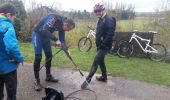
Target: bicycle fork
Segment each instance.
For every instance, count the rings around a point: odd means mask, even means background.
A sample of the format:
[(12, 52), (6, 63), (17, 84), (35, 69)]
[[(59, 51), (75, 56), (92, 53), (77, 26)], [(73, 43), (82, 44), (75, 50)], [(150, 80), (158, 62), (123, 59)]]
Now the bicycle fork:
[(84, 46), (89, 38), (88, 39), (88, 36), (85, 40), (84, 44)]

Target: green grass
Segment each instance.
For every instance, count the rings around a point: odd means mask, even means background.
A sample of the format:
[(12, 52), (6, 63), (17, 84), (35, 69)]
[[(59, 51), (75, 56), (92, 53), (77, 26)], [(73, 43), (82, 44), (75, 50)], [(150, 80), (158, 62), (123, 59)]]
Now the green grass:
[[(113, 76), (118, 76), (136, 80), (145, 81), (150, 83), (154, 83), (164, 85), (170, 86), (170, 64), (165, 63), (161, 62), (155, 62), (148, 59), (140, 58), (134, 58), (134, 57), (127, 59), (129, 58), (120, 58), (116, 56), (110, 55), (108, 54), (105, 59), (105, 61), (107, 68), (108, 73), (109, 73)], [(80, 68), (81, 70), (88, 71), (90, 70), (93, 60), (94, 56), (95, 56), (95, 52), (94, 48), (89, 52), (79, 52), (76, 46), (75, 48), (70, 48), (71, 54), (75, 62)], [(64, 68), (69, 68), (73, 69), (75, 68), (73, 64), (71, 62), (66, 56), (63, 51), (62, 51), (53, 58), (52, 65), (57, 67)], [(33, 48), (31, 44), (23, 43), (20, 44), (20, 49), (23, 53), (25, 57), (26, 62), (31, 63), (29, 62), (33, 62), (34, 57)], [(59, 50), (53, 47), (53, 54)], [(42, 65), (44, 62), (44, 54), (43, 56)], [(100, 70), (97, 71), (100, 73)]]
[(135, 18), (134, 20), (121, 20), (117, 21), (117, 27), (116, 31), (130, 31), (134, 30), (143, 31), (148, 31), (152, 30), (152, 27), (150, 27), (149, 20), (149, 18), (137, 18), (139, 17)]

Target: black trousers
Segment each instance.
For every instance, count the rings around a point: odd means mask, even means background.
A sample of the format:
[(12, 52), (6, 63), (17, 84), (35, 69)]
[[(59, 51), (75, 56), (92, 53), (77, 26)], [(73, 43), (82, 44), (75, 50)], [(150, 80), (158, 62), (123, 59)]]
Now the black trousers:
[(3, 100), (4, 96), (4, 92), (3, 94), (4, 90), (4, 84), (6, 86), (7, 96), (7, 100), (16, 100), (16, 96), (17, 84), (17, 71), (16, 70), (12, 72), (4, 75), (0, 75), (0, 100)]
[(33, 68), (34, 66), (34, 71), (35, 79), (39, 82), (40, 82), (39, 73), (41, 60), (42, 58), (42, 50), (44, 51), (46, 58), (45, 65), (46, 69), (46, 73), (47, 77), (49, 74), (50, 76), (51, 68), (52, 54), (51, 43), (49, 38), (44, 37), (33, 31), (32, 36), (32, 40), (34, 48), (35, 57), (34, 59), (34, 63)]
[[(40, 65), (42, 57), (42, 54), (35, 54), (34, 65), (33, 64), (34, 69), (34, 73), (36, 81), (39, 83), (40, 83), (39, 70), (40, 72)], [(46, 56), (45, 62), (46, 72), (46, 76), (50, 76), (51, 74), (51, 66), (52, 56), (52, 52), (45, 52), (45, 58)]]
[(91, 79), (96, 72), (99, 65), (102, 73), (103, 78), (104, 77), (107, 78), (107, 73), (105, 64), (104, 60), (105, 56), (108, 52), (108, 50), (102, 50), (101, 49), (97, 50), (92, 66), (92, 67), (89, 74), (86, 79), (89, 83), (91, 80)]

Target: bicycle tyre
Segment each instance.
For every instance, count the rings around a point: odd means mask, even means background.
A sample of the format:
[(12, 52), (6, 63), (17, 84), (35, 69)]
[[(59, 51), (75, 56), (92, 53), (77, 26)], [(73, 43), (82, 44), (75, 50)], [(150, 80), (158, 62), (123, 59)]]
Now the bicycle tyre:
[[(112, 48), (109, 51), (108, 53), (112, 55), (117, 55), (117, 51), (118, 49), (117, 48), (118, 48), (118, 44), (117, 44), (119, 42), (113, 41), (113, 43), (112, 43)], [(117, 48), (116, 48), (117, 47)]]
[(134, 49), (133, 44), (132, 44), (127, 41), (120, 41), (119, 46), (119, 48), (117, 52), (118, 56), (122, 58), (131, 56), (133, 52)]
[(165, 60), (166, 54), (167, 52), (165, 46), (161, 44), (153, 44), (152, 47), (156, 49), (158, 52), (159, 53), (150, 53), (150, 59), (154, 61), (161, 61)]
[(78, 47), (79, 51), (83, 52), (87, 52), (91, 49), (92, 45), (92, 43), (91, 39), (86, 37), (83, 37), (79, 39), (78, 43)]

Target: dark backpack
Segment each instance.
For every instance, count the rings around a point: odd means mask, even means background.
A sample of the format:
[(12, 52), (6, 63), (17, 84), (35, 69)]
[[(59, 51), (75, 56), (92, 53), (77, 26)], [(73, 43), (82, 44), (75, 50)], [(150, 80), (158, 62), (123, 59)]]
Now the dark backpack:
[(46, 87), (45, 90), (46, 96), (41, 99), (44, 100), (65, 100), (64, 97), (64, 93), (63, 95), (62, 91), (56, 89), (51, 87)]

